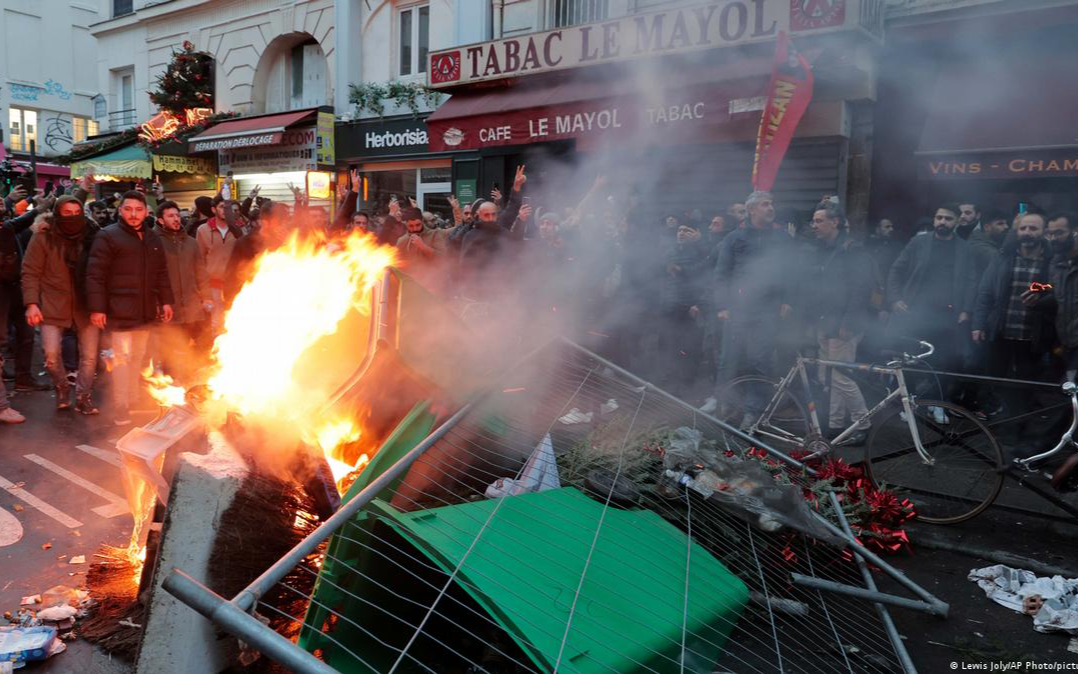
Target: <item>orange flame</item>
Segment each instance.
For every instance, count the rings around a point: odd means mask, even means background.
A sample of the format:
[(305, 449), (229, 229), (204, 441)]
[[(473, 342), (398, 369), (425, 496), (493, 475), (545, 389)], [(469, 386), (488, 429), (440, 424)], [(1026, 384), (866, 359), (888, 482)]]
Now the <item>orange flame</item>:
[(142, 378), (147, 382), (150, 395), (163, 407), (171, 407), (183, 405), (185, 401), (185, 392), (184, 388), (177, 386), (171, 376), (161, 373), (157, 373), (155, 363), (151, 360), (147, 368), (141, 372)]
[(214, 397), (225, 401), (228, 407), (249, 417), (256, 416), (267, 420), (305, 422), (323, 400), (300, 387), (293, 376), (293, 369), (303, 354), (322, 337), (332, 334), (351, 309), (367, 312), (370, 293), (385, 268), (395, 262), (395, 249), (378, 245), (373, 237), (357, 231), (333, 248), (293, 237), (284, 247), (265, 254), (257, 262), (256, 273), (236, 297), (225, 319), (224, 333), (217, 338), (212, 352), (217, 368), (207, 383)]

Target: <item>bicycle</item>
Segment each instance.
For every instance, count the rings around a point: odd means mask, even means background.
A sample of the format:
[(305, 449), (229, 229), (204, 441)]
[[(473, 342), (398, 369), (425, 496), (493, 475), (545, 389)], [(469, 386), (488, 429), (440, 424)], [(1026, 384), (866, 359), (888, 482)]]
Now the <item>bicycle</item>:
[[(1034, 466), (1048, 459), (1055, 456), (1068, 447), (1078, 449), (1078, 443), (1075, 439), (1075, 435), (1078, 430), (1078, 385), (1071, 382), (1067, 382), (1061, 385), (1062, 392), (1070, 398), (1072, 414), (1072, 420), (1070, 426), (1064, 433), (1060, 440), (1053, 448), (1041, 453), (1025, 458), (1014, 458), (1013, 467), (1022, 472), (1040, 474), (1040, 469)], [(1047, 476), (1055, 490), (1061, 492), (1078, 491), (1078, 451), (1076, 451)]]
[[(783, 445), (793, 445), (804, 452), (800, 460), (809, 461), (829, 454), (869, 424), (870, 428), (863, 460), (866, 476), (877, 487), (901, 490), (913, 501), (920, 520), (940, 524), (953, 524), (972, 518), (990, 505), (1003, 486), (1004, 456), (994, 436), (973, 413), (947, 401), (920, 399), (909, 391), (903, 369), (929, 357), (936, 351), (930, 343), (920, 341), (924, 352), (916, 355), (904, 354), (883, 366), (800, 357), (779, 383), (765, 377), (749, 375), (732, 380), (719, 395), (720, 415), (730, 424), (740, 415), (740, 427), (745, 433)], [(866, 415), (829, 440), (823, 436), (812, 394), (808, 366), (835, 368), (889, 376), (896, 384)], [(744, 408), (745, 400), (757, 402), (758, 415)], [(805, 404), (794, 392), (795, 380), (801, 382)]]

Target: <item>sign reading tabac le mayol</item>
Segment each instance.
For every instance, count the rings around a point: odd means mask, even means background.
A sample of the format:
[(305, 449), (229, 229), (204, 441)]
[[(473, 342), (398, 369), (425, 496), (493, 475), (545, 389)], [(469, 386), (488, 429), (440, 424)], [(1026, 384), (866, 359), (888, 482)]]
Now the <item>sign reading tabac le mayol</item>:
[(862, 3), (854, 0), (715, 0), (704, 4), (644, 14), (635, 14), (604, 22), (569, 27), (435, 52), (430, 55), (430, 86), (437, 88), (466, 83), (583, 67), (597, 64), (772, 40), (782, 31), (798, 33), (847, 29), (857, 25)]

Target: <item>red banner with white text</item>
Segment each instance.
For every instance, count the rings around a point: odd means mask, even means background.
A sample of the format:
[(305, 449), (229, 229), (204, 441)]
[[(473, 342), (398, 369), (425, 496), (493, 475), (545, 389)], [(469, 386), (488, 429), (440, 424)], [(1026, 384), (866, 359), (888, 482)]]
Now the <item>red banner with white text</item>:
[(780, 165), (793, 138), (797, 126), (808, 107), (813, 95), (814, 79), (810, 64), (793, 46), (787, 34), (783, 31), (779, 36), (766, 104), (764, 108), (758, 133), (752, 180), (754, 190), (770, 191), (774, 185)]

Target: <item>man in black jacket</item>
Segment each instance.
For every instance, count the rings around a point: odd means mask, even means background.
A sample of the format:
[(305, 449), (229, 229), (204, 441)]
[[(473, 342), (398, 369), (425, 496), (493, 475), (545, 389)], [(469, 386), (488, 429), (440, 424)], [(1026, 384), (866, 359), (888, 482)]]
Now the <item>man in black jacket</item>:
[[(775, 214), (772, 194), (765, 192), (753, 192), (746, 201), (749, 221), (747, 227), (734, 230), (725, 238), (717, 256), (713, 283), (715, 316), (723, 325), (723, 340), (716, 382), (717, 390), (739, 374), (742, 362), (747, 373), (771, 377), (774, 354), (781, 321), (789, 317), (794, 289), (790, 270), (796, 256), (791, 239), (785, 231), (773, 229)], [(748, 428), (768, 402), (754, 395), (752, 400), (745, 400), (745, 416), (740, 426)], [(716, 400), (713, 396), (704, 402), (702, 409), (709, 411), (715, 409)]]
[(1034, 297), (1032, 302), (1048, 311), (1054, 311), (1056, 335), (1063, 347), (1067, 381), (1075, 382), (1078, 375), (1078, 218), (1051, 218), (1048, 225), (1047, 237), (1050, 241), (1054, 255), (1049, 267), (1049, 282), (1053, 289)]
[(139, 379), (151, 326), (159, 318), (167, 324), (173, 317), (173, 297), (163, 244), (158, 234), (147, 226), (148, 209), (145, 197), (137, 191), (128, 191), (121, 198), (118, 222), (105, 228), (95, 238), (91, 248), (86, 278), (87, 303), (92, 324), (103, 330), (107, 327), (111, 332), (116, 361), (113, 379), (115, 409), (114, 424), (122, 426), (130, 423), (130, 405), (139, 388)]
[(33, 329), (22, 319), (25, 311), (19, 286), (22, 260), (32, 235), (31, 227), (38, 216), (50, 212), (56, 199), (52, 196), (41, 196), (33, 198), (33, 205), (20, 215), (9, 218), (4, 217), (13, 213), (14, 204), (25, 198), (26, 188), (18, 184), (0, 204), (0, 346), (8, 340), (9, 326), (14, 326), (15, 337), (12, 347), (14, 366), (14, 391), (21, 392), (48, 390), (52, 385), (39, 381), (33, 376), (31, 367), (35, 337)]
[(513, 250), (509, 242), (523, 240), (524, 227), (513, 229), (522, 204), (521, 191), (526, 180), (525, 166), (517, 166), (514, 184), (506, 207), (499, 214), (493, 202), (485, 201), (476, 209), (474, 227), (464, 235), (461, 247), (460, 267), (461, 295), (470, 300), (489, 301), (496, 298), (496, 291), (505, 287), (506, 282), (514, 277), (510, 267)]
[(967, 243), (955, 235), (959, 207), (947, 205), (937, 209), (933, 219), (934, 232), (914, 236), (895, 261), (888, 276), (887, 295), (893, 311), (891, 331), (895, 336), (927, 340), (936, 347), (933, 364), (937, 369), (953, 371), (961, 367), (962, 359), (960, 332), (967, 334), (979, 280), (976, 263)]
[[(871, 300), (874, 287), (874, 271), (872, 258), (843, 230), (845, 216), (841, 208), (832, 202), (824, 201), (814, 213), (811, 228), (816, 237), (816, 245), (806, 261), (806, 276), (803, 288), (806, 320), (814, 327), (821, 359), (851, 363), (856, 362), (857, 349), (871, 320), (872, 310)], [(848, 446), (859, 446), (864, 444), (869, 426), (867, 419), (868, 410), (864, 397), (857, 384), (849, 376), (849, 371), (839, 368), (830, 368), (829, 428), (834, 435), (845, 428), (847, 412), (852, 422), (858, 422), (858, 430), (841, 444)]]
[[(1016, 241), (1008, 246), (991, 263), (981, 279), (972, 324), (972, 338), (974, 342), (987, 343), (989, 348), (988, 371), (989, 376), (1027, 380), (1036, 379), (1040, 373), (1043, 356), (1054, 344), (1055, 338), (1049, 315), (1034, 306), (1035, 296), (1048, 281), (1051, 250), (1044, 240), (1045, 218), (1039, 214), (1026, 214), (1019, 221)], [(1022, 414), (1022, 394), (1014, 389), (1006, 388), (999, 393), (1007, 398), (1006, 405), (1010, 414)]]

